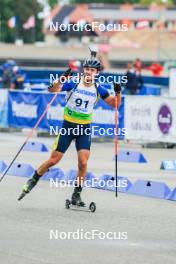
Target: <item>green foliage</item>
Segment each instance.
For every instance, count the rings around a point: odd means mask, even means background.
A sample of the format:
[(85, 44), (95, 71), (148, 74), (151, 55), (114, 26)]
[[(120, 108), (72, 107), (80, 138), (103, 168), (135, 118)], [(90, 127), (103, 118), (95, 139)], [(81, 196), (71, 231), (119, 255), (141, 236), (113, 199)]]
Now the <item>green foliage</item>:
[(48, 0), (48, 3), (52, 9), (58, 2), (58, 0)]
[(69, 2), (74, 3), (97, 3), (112, 4), (117, 4), (132, 3), (139, 3), (140, 0), (93, 0), (95, 1), (89, 0), (72, 0)]
[(172, 6), (173, 4), (173, 0), (154, 0), (156, 1), (150, 0), (140, 0), (140, 4), (144, 6), (148, 6), (153, 3), (160, 4), (158, 5), (162, 4), (166, 4), (168, 6)]
[[(40, 5), (37, 1), (38, 0), (24, 0), (20, 1), (8, 0), (0, 0), (0, 9), (1, 31), (1, 41), (10, 42), (14, 42), (16, 38), (20, 38), (24, 40), (24, 42), (29, 42), (27, 43), (33, 42), (36, 40), (41, 40), (43, 39), (42, 28), (42, 21), (38, 19), (37, 20), (37, 15), (41, 10), (42, 12), (42, 8)], [(36, 25), (35, 29), (24, 30), (23, 25), (28, 19), (28, 18), (33, 15), (34, 15), (36, 20)], [(12, 16), (16, 16), (17, 18), (17, 23), (16, 27), (12, 29), (8, 28), (7, 23), (8, 19), (12, 17)]]

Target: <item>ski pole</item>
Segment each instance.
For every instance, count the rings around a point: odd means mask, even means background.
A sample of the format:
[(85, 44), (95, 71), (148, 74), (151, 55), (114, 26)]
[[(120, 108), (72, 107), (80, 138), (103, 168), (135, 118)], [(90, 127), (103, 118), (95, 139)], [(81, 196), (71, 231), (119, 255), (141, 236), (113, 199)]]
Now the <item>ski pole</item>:
[(57, 97), (58, 93), (55, 93), (55, 94), (52, 99), (49, 103), (45, 109), (43, 113), (40, 117), (37, 122), (33, 128), (30, 132), (23, 144), (20, 148), (19, 150), (9, 165), (4, 172), (1, 178), (0, 177), (0, 182), (1, 182), (11, 167), (14, 162), (21, 152), (28, 141), (33, 135), (33, 134), (35, 130), (38, 126), (45, 115), (55, 99)]
[[(114, 144), (115, 160), (115, 180), (116, 184), (115, 191), (115, 195), (117, 198), (118, 194), (118, 175), (117, 168), (118, 152), (118, 102), (120, 105), (121, 97), (121, 85), (118, 83), (114, 83), (115, 100), (115, 129)], [(118, 101), (119, 99), (119, 103)]]
[(118, 188), (117, 190), (118, 183), (118, 179), (117, 166), (118, 150), (118, 100), (117, 93), (115, 93), (115, 135), (114, 139), (115, 153), (115, 184), (116, 182), (115, 189), (115, 195), (117, 198), (118, 194)]

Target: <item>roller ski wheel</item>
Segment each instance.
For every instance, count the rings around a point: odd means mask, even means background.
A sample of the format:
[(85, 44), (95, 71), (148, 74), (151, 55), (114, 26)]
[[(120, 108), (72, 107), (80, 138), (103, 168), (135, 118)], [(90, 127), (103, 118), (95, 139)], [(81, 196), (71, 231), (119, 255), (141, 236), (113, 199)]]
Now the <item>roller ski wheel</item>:
[(92, 213), (96, 211), (96, 204), (93, 202), (91, 202), (89, 206), (89, 209)]
[(66, 199), (65, 204), (65, 208), (68, 209), (70, 208), (71, 202), (70, 200)]

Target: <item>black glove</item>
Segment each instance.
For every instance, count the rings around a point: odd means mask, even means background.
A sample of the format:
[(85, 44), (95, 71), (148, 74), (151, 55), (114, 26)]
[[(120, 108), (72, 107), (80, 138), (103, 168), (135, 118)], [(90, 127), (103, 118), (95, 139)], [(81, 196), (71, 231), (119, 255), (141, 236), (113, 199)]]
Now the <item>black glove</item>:
[[(61, 82), (63, 80), (64, 81), (66, 79), (68, 79), (66, 78), (73, 75), (71, 68), (68, 68), (61, 76)], [(63, 78), (62, 79), (62, 77), (63, 77)]]
[(71, 75), (72, 75), (72, 71), (71, 68), (68, 68), (62, 75), (62, 76), (67, 77)]
[(113, 83), (114, 87), (115, 94), (120, 94), (121, 92), (121, 85), (118, 83)]
[[(67, 76), (72, 76), (73, 74), (71, 69), (69, 67), (61, 76), (61, 81), (63, 76), (64, 77), (63, 80), (64, 82), (65, 78), (69, 77)], [(52, 88), (54, 84), (55, 83), (53, 83), (49, 85), (48, 89), (49, 91), (51, 87)]]

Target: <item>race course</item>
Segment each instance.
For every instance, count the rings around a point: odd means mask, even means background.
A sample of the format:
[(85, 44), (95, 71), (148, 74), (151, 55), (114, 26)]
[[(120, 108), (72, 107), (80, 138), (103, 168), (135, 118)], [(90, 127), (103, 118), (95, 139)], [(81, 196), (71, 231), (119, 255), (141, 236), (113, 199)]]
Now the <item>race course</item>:
[[(0, 184), (0, 264), (54, 264), (58, 263), (71, 264), (81, 263), (86, 264), (90, 263), (135, 264), (170, 264), (175, 263), (176, 253), (175, 249), (176, 241), (176, 230), (175, 225), (176, 219), (175, 202), (159, 199), (148, 198), (126, 194), (119, 193), (118, 199), (113, 192), (87, 188), (83, 192), (82, 198), (87, 203), (94, 201), (98, 207), (95, 213), (80, 211), (69, 210), (65, 209), (65, 199), (70, 198), (72, 191), (72, 187), (62, 188), (51, 188), (48, 181), (40, 181), (36, 188), (21, 201), (16, 201), (26, 180), (27, 179), (13, 176), (6, 176)], [(150, 164), (136, 164), (118, 163), (118, 171), (120, 176), (126, 176), (133, 182), (137, 179), (146, 179), (161, 180), (167, 183), (169, 187), (175, 187), (175, 173), (171, 172), (164, 172), (159, 170), (160, 161), (167, 158), (174, 158), (174, 154), (175, 150), (159, 149), (140, 149), (145, 155)], [(92, 154), (89, 163), (89, 170), (96, 174), (109, 173), (113, 174), (114, 170), (114, 163), (112, 159), (114, 149), (112, 143), (93, 143), (92, 148)], [(51, 230), (57, 230), (60, 232), (73, 232), (79, 230), (85, 231), (97, 230), (104, 233), (111, 232), (121, 233), (126, 231), (127, 235), (127, 239), (100, 239), (97, 237), (94, 239), (50, 239), (50, 234)], [(14, 135), (10, 134), (1, 133), (0, 152), (0, 160), (4, 160), (8, 164), (12, 159), (26, 137), (19, 134)], [(48, 153), (22, 152), (17, 162), (29, 163), (35, 168), (48, 157)], [(77, 167), (76, 154), (73, 143), (58, 167), (66, 171)], [(53, 139), (35, 138), (34, 140), (43, 141), (48, 147), (53, 143)], [(141, 147), (134, 145), (126, 145), (136, 150)]]

